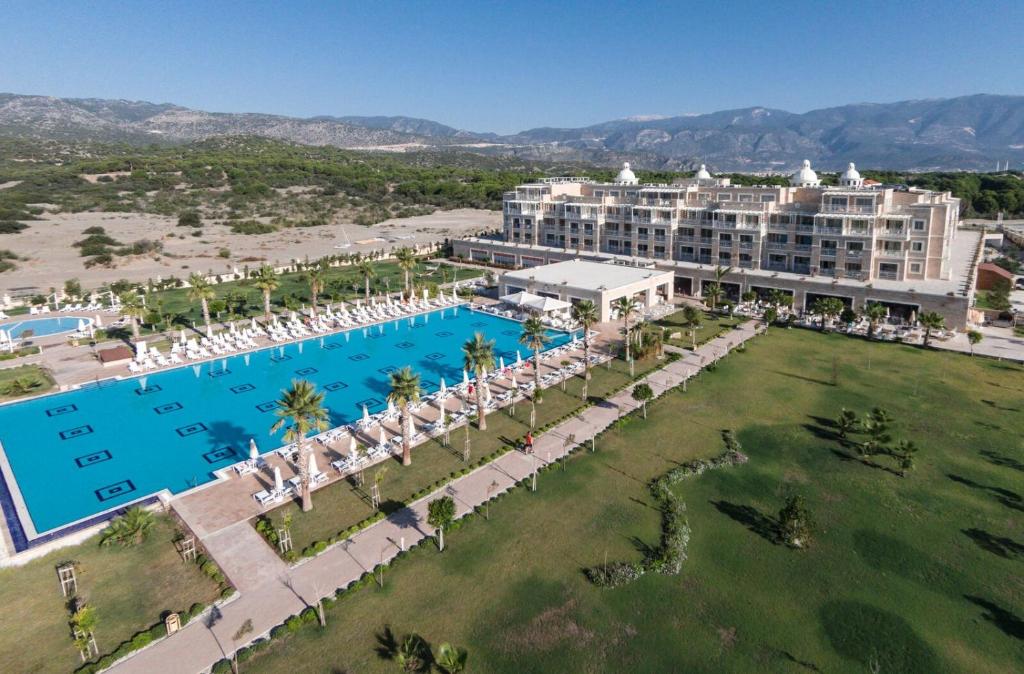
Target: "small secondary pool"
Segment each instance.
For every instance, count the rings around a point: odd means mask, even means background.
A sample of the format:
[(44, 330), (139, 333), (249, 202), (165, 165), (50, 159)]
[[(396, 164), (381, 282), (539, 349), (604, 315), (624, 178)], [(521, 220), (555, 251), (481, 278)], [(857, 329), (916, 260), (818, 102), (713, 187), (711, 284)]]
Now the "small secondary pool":
[[(518, 348), (525, 360), (531, 352), (517, 342), (522, 328), (517, 322), (460, 307), (446, 309), (363, 328), (182, 367), (137, 378), (105, 381), (76, 390), (0, 407), (0, 442), (10, 468), (6, 488), (0, 479), (0, 499), (9, 523), (20, 523), (27, 540), (166, 489), (176, 494), (215, 479), (212, 472), (247, 458), (250, 437), (264, 452), (284, 444), (280, 434), (269, 435), (281, 393), (295, 379), (311, 380), (323, 391), (333, 427), (359, 419), (364, 403), (372, 414), (386, 408), (389, 372), (408, 365), (420, 374), (425, 392), (437, 391), (442, 376), (450, 386), (461, 382), (463, 362), (462, 344), (477, 331), (496, 341), (495, 356), (513, 363)], [(19, 492), (30, 517), (16, 517), (12, 495)], [(567, 342), (570, 335), (552, 330), (550, 348)]]
[[(79, 325), (83, 322), (87, 325), (92, 323), (92, 319), (81, 317), (49, 317), (31, 319), (5, 324), (0, 324), (0, 330), (7, 332), (12, 338), (17, 339), (30, 336), (41, 337), (79, 330)], [(27, 335), (24, 333), (32, 333)]]

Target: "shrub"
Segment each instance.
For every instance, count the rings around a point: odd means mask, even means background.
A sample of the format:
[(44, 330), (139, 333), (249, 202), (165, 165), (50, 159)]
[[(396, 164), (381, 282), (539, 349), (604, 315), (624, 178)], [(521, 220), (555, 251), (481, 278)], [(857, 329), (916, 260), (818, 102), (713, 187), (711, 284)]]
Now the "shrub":
[(185, 210), (179, 216), (177, 225), (179, 226), (200, 227), (202, 225), (200, 215), (196, 210)]
[(584, 571), (585, 575), (591, 582), (599, 587), (613, 588), (628, 584), (640, 578), (646, 572), (642, 563), (615, 562), (608, 565), (589, 568)]
[(238, 234), (255, 235), (272, 233), (278, 229), (275, 225), (267, 223), (263, 223), (253, 220), (232, 223), (230, 232)]
[(303, 625), (303, 621), (301, 617), (297, 616), (291, 616), (285, 621), (284, 625), (288, 633), (294, 633), (298, 631)]

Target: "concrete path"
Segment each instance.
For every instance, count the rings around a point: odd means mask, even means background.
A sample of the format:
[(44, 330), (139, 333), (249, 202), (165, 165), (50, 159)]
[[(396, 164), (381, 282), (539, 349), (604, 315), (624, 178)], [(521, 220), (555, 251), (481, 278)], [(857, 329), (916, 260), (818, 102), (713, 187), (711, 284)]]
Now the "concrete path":
[[(435, 533), (426, 522), (429, 501), (448, 493), (456, 502), (457, 516), (462, 516), (494, 495), (506, 491), (518, 481), (528, 477), (541, 464), (559, 459), (570, 448), (566, 441), (572, 435), (576, 444), (583, 444), (620, 417), (638, 408), (629, 388), (571, 418), (538, 437), (533, 456), (513, 451), (438, 490), (304, 563), (288, 568), (245, 522), (227, 528), (203, 540), (215, 559), (237, 559), (240, 551), (252, 556), (252, 564), (232, 565), (224, 570), (240, 589), (239, 597), (206, 619), (192, 622), (178, 633), (139, 652), (112, 668), (110, 672), (148, 674), (152, 672), (193, 674), (207, 670), (215, 662), (309, 606), (392, 557), (401, 549)], [(691, 353), (644, 378), (657, 396), (680, 383), (755, 334), (758, 325), (753, 320), (714, 339)], [(231, 638), (248, 618), (255, 628), (244, 642), (234, 643)]]

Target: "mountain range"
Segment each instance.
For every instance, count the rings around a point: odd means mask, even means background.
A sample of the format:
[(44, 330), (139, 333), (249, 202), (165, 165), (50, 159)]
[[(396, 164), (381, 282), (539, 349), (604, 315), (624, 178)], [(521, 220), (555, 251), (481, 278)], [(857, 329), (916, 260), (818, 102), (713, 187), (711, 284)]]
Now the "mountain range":
[(64, 98), (0, 93), (0, 136), (44, 140), (143, 143), (181, 143), (218, 136), (253, 135), (306, 144), (370, 150), (454, 150), (515, 156), (530, 160), (579, 161), (611, 166), (626, 159), (645, 169), (691, 169), (702, 162), (717, 171), (785, 171), (809, 158), (817, 168), (838, 170), (851, 160), (863, 167), (908, 170), (993, 169), (998, 161), (1019, 169), (1024, 161), (1024, 96), (980, 95), (879, 104), (850, 104), (797, 114), (777, 109), (757, 107), (681, 116), (640, 116), (577, 128), (536, 128), (508, 135), (460, 130), (435, 121), (403, 116), (325, 116), (299, 118), (268, 114), (206, 112), (176, 105), (122, 100)]

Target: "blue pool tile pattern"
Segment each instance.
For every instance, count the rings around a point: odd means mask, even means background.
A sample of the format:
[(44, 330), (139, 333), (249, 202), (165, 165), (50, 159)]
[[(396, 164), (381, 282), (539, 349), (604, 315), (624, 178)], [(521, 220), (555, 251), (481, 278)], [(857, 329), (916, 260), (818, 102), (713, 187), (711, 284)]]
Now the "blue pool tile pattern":
[[(134, 378), (0, 406), (0, 440), (14, 476), (14, 486), (0, 479), (0, 503), (12, 532), (17, 528), (19, 544), (26, 539), (13, 508), (7, 489), (20, 491), (36, 533), (49, 532), (166, 489), (177, 494), (213, 479), (213, 471), (247, 457), (250, 437), (266, 452), (284, 443), (280, 435), (269, 435), (278, 399), (300, 370), (324, 392), (332, 427), (359, 419), (364, 401), (372, 414), (384, 409), (389, 389), (387, 371), (408, 365), (421, 375), (425, 391), (432, 392), (443, 376), (449, 385), (462, 380), (461, 344), (478, 331), (496, 342), (496, 353), (513, 353), (518, 348), (526, 359), (531, 352), (515, 343), (520, 330), (515, 322), (462, 308), (437, 310), (426, 319), (392, 321), (385, 324), (266, 349)], [(415, 330), (414, 326), (445, 319), (443, 333)], [(552, 347), (570, 340), (566, 333), (552, 332)], [(271, 362), (288, 355), (286, 368)]]

